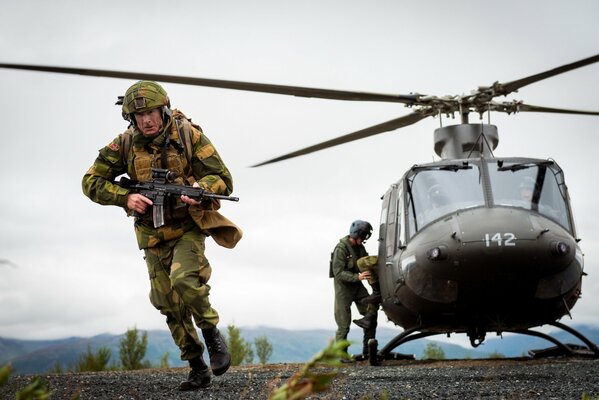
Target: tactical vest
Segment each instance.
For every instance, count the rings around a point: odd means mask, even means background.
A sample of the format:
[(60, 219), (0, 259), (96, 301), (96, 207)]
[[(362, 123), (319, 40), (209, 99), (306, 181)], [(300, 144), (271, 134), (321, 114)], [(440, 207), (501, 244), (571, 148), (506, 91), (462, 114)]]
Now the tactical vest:
[[(152, 176), (152, 168), (172, 168), (181, 177), (191, 177), (193, 180), (193, 174), (191, 170), (191, 158), (193, 155), (193, 146), (195, 142), (193, 139), (194, 129), (198, 136), (202, 135), (202, 129), (198, 125), (194, 124), (180, 111), (176, 109), (172, 111), (171, 120), (172, 122), (170, 126), (171, 131), (169, 137), (170, 143), (167, 147), (167, 159), (166, 166), (161, 166), (160, 154), (162, 149), (159, 149), (159, 153), (150, 154), (145, 148), (140, 148), (133, 145), (133, 136), (135, 132), (135, 128), (131, 127), (121, 134), (121, 156), (123, 164), (127, 166), (127, 172), (131, 178), (141, 181), (149, 180)], [(181, 159), (181, 153), (185, 153), (185, 160)]]
[[(169, 127), (170, 131), (167, 140), (166, 146), (158, 147), (154, 144), (139, 146), (133, 144), (133, 137), (136, 128), (131, 127), (121, 135), (121, 156), (124, 163), (127, 167), (127, 173), (132, 179), (144, 182), (152, 179), (152, 168), (166, 168), (175, 173), (176, 177), (172, 183), (180, 185), (192, 185), (195, 181), (193, 174), (191, 162), (194, 144), (202, 133), (201, 128), (190, 121), (179, 110), (173, 110)], [(165, 218), (166, 222), (186, 218), (188, 214), (186, 204), (177, 198), (171, 198), (165, 208)], [(151, 220), (151, 214), (149, 213), (142, 218)], [(197, 136), (194, 142), (194, 130)]]

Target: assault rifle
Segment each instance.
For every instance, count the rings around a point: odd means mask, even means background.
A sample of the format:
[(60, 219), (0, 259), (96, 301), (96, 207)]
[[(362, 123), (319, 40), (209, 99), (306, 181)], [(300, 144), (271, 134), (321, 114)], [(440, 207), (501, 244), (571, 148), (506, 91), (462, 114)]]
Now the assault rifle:
[[(152, 179), (145, 182), (141, 182), (123, 177), (114, 183), (124, 188), (129, 189), (143, 195), (153, 201), (153, 217), (154, 227), (157, 228), (164, 225), (164, 205), (167, 197), (178, 197), (185, 195), (199, 201), (206, 199), (214, 199), (234, 201), (239, 201), (238, 197), (225, 196), (209, 192), (202, 188), (190, 186), (170, 184), (176, 177), (175, 173), (167, 169), (152, 168)], [(133, 216), (141, 216), (134, 212)]]

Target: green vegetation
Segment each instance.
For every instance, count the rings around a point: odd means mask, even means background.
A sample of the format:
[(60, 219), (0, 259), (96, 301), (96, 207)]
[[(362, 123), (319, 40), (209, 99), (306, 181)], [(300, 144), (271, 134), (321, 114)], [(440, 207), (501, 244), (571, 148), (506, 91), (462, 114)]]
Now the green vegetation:
[[(338, 369), (341, 365), (341, 359), (350, 357), (346, 350), (351, 343), (345, 340), (336, 342), (331, 341), (327, 347), (315, 356), (303, 366), (301, 370), (288, 379), (286, 383), (271, 393), (268, 400), (298, 400), (303, 399), (312, 394), (327, 390), (330, 384), (337, 374)], [(319, 365), (333, 367), (333, 370), (313, 371)]]
[[(46, 400), (51, 398), (52, 392), (48, 389), (47, 384), (44, 380), (39, 377), (34, 377), (29, 385), (20, 390), (16, 394), (16, 400)], [(12, 369), (9, 363), (0, 368), (0, 387), (1, 387), (7, 384)]]
[(145, 332), (138, 338), (138, 331), (136, 327), (128, 329), (120, 343), (119, 355), (123, 370), (133, 370), (145, 368), (149, 368), (151, 364), (147, 361), (142, 361), (146, 354), (147, 344), (147, 332)]
[(505, 355), (496, 351), (493, 351), (493, 352), (489, 354), (488, 358), (492, 359), (496, 359), (505, 358)]
[(165, 369), (170, 368), (168, 360), (169, 354), (169, 352), (165, 352), (161, 358), (160, 364), (160, 368)]
[(445, 355), (444, 351), (438, 344), (431, 342), (429, 342), (424, 350), (422, 357), (422, 359), (428, 359), (441, 360), (445, 359)]
[(62, 364), (58, 361), (56, 361), (53, 367), (50, 371), (51, 373), (58, 374), (62, 374), (64, 371)]
[(261, 364), (266, 364), (271, 356), (273, 352), (273, 348), (272, 344), (268, 340), (265, 335), (260, 337), (255, 338), (254, 342), (255, 350), (256, 348), (256, 353)]
[(74, 368), (74, 372), (98, 371), (102, 371), (106, 370), (111, 356), (111, 352), (109, 348), (105, 347), (99, 348), (96, 353), (93, 353), (90, 345), (88, 345), (87, 352), (83, 354), (81, 354)]
[[(110, 367), (108, 364), (112, 355), (112, 351), (107, 347), (101, 347), (94, 353), (88, 344), (87, 352), (80, 355), (74, 366), (66, 369), (71, 372), (77, 372), (115, 370), (121, 369), (126, 370), (132, 370), (152, 367), (151, 362), (142, 360), (145, 356), (147, 348), (147, 331), (140, 335), (138, 328), (128, 329), (119, 345), (120, 366), (114, 363)], [(57, 360), (50, 372), (58, 374), (63, 373), (65, 370)], [(168, 361), (168, 352), (162, 356), (160, 363), (160, 368), (169, 368)]]
[(231, 365), (235, 366), (240, 365), (244, 362), (250, 364), (253, 362), (254, 354), (250, 343), (246, 342), (241, 336), (241, 331), (232, 324), (227, 327), (228, 334), (226, 339), (228, 348), (231, 356)]

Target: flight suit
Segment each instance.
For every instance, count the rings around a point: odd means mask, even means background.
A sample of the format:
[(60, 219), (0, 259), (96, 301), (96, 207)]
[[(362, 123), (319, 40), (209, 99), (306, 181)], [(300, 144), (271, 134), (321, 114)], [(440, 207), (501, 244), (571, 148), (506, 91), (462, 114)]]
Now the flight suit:
[[(346, 339), (350, 329), (351, 319), (351, 304), (355, 302), (360, 314), (365, 315), (367, 311), (367, 306), (362, 304), (359, 300), (370, 295), (358, 277), (357, 259), (368, 255), (363, 245), (355, 246), (350, 245), (349, 235), (340, 239), (333, 252), (331, 263), (331, 273), (334, 279), (335, 301), (334, 312), (337, 325), (336, 341)], [(375, 337), (376, 325), (364, 331), (364, 341)]]
[[(138, 245), (144, 252), (150, 280), (150, 302), (164, 315), (174, 340), (181, 352), (181, 360), (191, 360), (203, 354), (203, 346), (194, 327), (193, 320), (200, 329), (211, 329), (217, 326), (219, 318), (217, 311), (212, 308), (209, 299), (211, 267), (204, 254), (207, 232), (201, 229), (190, 215), (189, 210), (199, 206), (188, 206), (179, 199), (170, 198), (164, 208), (165, 225), (154, 229), (151, 206), (143, 217), (137, 217), (134, 224)], [(155, 137), (147, 138), (132, 126), (101, 150), (93, 165), (84, 176), (82, 182), (83, 191), (92, 201), (105, 205), (116, 205), (125, 208), (129, 191), (112, 182), (118, 176), (126, 172), (131, 178), (144, 182), (151, 179), (151, 168), (167, 168), (176, 173), (175, 184), (191, 185), (195, 182), (208, 191), (218, 194), (229, 195), (233, 189), (232, 177), (212, 144), (197, 125), (192, 125), (178, 110), (173, 110), (172, 116), (161, 133)], [(183, 123), (187, 128), (191, 130), (191, 143), (183, 144), (179, 132)], [(124, 155), (126, 135), (132, 137), (132, 144)], [(192, 146), (191, 163), (187, 161), (185, 145)]]

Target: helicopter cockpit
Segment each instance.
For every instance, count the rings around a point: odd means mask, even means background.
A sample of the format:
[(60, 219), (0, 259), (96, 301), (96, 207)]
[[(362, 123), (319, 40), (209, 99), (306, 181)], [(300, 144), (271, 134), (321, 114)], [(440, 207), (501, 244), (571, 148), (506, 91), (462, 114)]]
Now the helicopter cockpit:
[(548, 160), (520, 159), (482, 159), (470, 160), (454, 163), (438, 163), (413, 167), (407, 177), (407, 237), (411, 237), (427, 225), (457, 211), (479, 207), (512, 207), (530, 210), (554, 221), (574, 235), (568, 197), (562, 170), (555, 162)]
[(524, 208), (538, 213), (556, 222), (573, 234), (568, 204), (568, 197), (562, 171), (553, 161), (531, 162), (522, 163), (514, 162), (503, 162), (499, 161), (495, 163), (489, 163), (489, 174), (491, 186), (493, 193), (493, 201), (495, 206), (507, 206)]

